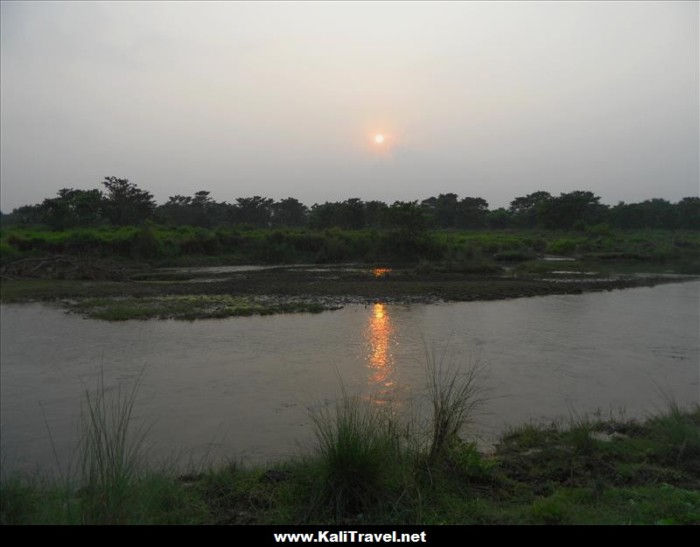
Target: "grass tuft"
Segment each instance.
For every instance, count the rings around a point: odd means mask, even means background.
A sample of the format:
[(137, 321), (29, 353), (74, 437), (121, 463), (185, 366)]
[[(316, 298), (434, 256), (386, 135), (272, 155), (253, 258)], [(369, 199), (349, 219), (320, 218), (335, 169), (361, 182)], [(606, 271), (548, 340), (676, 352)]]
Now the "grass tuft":
[(658, 444), (657, 455), (662, 462), (669, 463), (679, 466), (688, 468), (696, 473), (700, 473), (700, 405), (696, 404), (690, 412), (685, 411), (674, 401), (669, 401), (666, 412), (652, 418), (647, 425), (650, 430), (651, 437), (656, 440)]
[(86, 390), (82, 413), (82, 436), (80, 446), (80, 458), (86, 516), (89, 521), (95, 523), (121, 523), (126, 522), (130, 496), (139, 477), (146, 431), (142, 429), (134, 429), (133, 412), (138, 386), (138, 380), (129, 391), (122, 390), (121, 386), (111, 392), (105, 388), (103, 375), (101, 373), (97, 390), (93, 392)]
[(343, 391), (343, 396), (332, 409), (326, 407), (311, 413), (317, 441), (317, 451), (321, 461), (322, 481), (321, 501), (333, 510), (336, 520), (340, 520), (349, 515), (360, 513), (377, 502), (395, 484), (404, 455), (399, 429), (392, 415), (385, 409), (376, 405), (371, 401), (349, 396)]
[(459, 441), (459, 432), (470, 420), (474, 411), (484, 402), (483, 393), (483, 386), (478, 383), (484, 368), (476, 362), (469, 362), (462, 370), (453, 363), (446, 363), (446, 351), (437, 358), (434, 351), (426, 351), (426, 371), (428, 383), (428, 392), (432, 405), (431, 434), (430, 447), (428, 453), (428, 462), (432, 464), (446, 456), (452, 445)]

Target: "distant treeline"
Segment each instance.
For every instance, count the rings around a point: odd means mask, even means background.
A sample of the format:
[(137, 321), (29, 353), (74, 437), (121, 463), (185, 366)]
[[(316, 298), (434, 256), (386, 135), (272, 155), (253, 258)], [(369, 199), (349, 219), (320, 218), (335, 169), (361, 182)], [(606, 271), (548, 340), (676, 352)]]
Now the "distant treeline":
[(166, 226), (192, 226), (205, 228), (247, 226), (256, 228), (279, 227), (305, 227), (313, 229), (337, 228), (355, 230), (370, 228), (400, 229), (415, 233), (430, 229), (477, 229), (534, 228), (575, 230), (601, 224), (623, 229), (651, 228), (700, 230), (700, 197), (686, 197), (675, 204), (663, 199), (652, 199), (637, 203), (619, 203), (612, 207), (600, 203), (600, 197), (589, 191), (575, 191), (554, 196), (544, 190), (515, 198), (508, 208), (489, 210), (487, 201), (479, 197), (460, 197), (453, 193), (442, 194), (419, 201), (397, 201), (389, 205), (381, 201), (364, 201), (358, 198), (307, 206), (291, 197), (278, 201), (260, 196), (237, 198), (234, 203), (218, 202), (212, 199), (209, 191), (199, 191), (192, 196), (172, 195), (165, 204), (158, 205), (150, 192), (143, 190), (127, 179), (107, 176), (103, 182), (104, 189), (82, 190), (67, 188), (59, 190), (57, 197), (46, 199), (40, 204), (19, 207), (0, 217), (3, 226), (31, 226), (44, 225), (56, 230), (80, 227), (140, 225), (148, 220)]

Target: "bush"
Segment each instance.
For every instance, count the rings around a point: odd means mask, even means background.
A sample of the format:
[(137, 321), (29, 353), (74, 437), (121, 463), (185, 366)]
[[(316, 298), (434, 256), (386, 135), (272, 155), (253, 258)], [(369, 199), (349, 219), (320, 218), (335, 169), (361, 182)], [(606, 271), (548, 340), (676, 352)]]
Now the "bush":
[(547, 250), (551, 253), (558, 254), (571, 254), (575, 252), (580, 242), (580, 239), (568, 238), (559, 238), (550, 243)]
[(492, 470), (496, 462), (485, 460), (478, 450), (476, 443), (470, 442), (465, 442), (460, 440), (453, 443), (449, 451), (449, 461), (454, 471), (463, 478), (469, 481), (482, 482), (490, 479)]
[(0, 241), (0, 263), (10, 262), (11, 261), (18, 257), (19, 253), (17, 249), (10, 245)]

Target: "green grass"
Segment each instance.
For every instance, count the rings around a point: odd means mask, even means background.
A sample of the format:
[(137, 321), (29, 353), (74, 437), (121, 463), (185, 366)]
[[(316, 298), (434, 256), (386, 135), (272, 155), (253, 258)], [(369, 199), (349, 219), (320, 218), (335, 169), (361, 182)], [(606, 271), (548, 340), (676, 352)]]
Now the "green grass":
[(172, 295), (155, 297), (89, 298), (68, 302), (66, 307), (71, 311), (91, 318), (112, 321), (119, 321), (135, 319), (142, 320), (155, 318), (162, 319), (193, 320), (207, 318), (222, 318), (236, 316), (265, 315), (281, 313), (316, 313), (336, 307), (301, 299), (272, 299), (252, 296), (212, 295)]
[(317, 441), (317, 451), (319, 462), (319, 487), (314, 504), (317, 508), (314, 512), (322, 514), (329, 510), (334, 520), (342, 520), (344, 516), (363, 513), (375, 506), (389, 500), (394, 493), (403, 487), (405, 465), (408, 460), (408, 455), (402, 443), (401, 429), (388, 410), (371, 401), (365, 401), (345, 395), (331, 410), (323, 408), (312, 415)]
[(133, 412), (138, 383), (129, 391), (124, 393), (120, 386), (115, 393), (106, 393), (103, 376), (101, 374), (99, 388), (93, 391), (86, 390), (82, 412), (82, 436), (80, 446), (80, 468), (84, 494), (82, 498), (84, 515), (89, 522), (104, 523), (114, 522), (121, 523), (126, 522), (128, 513), (132, 511), (132, 498), (143, 464), (143, 447), (146, 431), (134, 430)]
[(650, 437), (655, 441), (654, 455), (663, 463), (672, 463), (677, 465), (692, 466), (695, 472), (700, 472), (700, 406), (693, 412), (689, 414), (685, 412), (674, 402), (670, 401), (668, 411), (664, 414), (654, 417), (647, 422)]

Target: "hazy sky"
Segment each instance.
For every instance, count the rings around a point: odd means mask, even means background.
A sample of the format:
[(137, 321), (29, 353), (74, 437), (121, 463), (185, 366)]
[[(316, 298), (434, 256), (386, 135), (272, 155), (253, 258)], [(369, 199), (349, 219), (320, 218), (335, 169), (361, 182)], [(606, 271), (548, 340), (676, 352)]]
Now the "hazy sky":
[[(699, 118), (698, 49), (699, 9), (698, 2), (522, 2), (174, 3), (1, 2), (1, 207), (4, 211), (54, 195), (60, 187), (96, 188), (106, 175), (129, 178), (163, 202), (171, 195), (210, 190), (217, 201), (258, 194), (278, 199), (293, 195), (308, 204), (357, 197), (389, 201), (418, 199), (447, 192), (486, 198), (491, 207), (506, 206), (513, 197), (544, 188), (554, 194), (577, 189), (592, 189), (607, 203), (662, 197), (673, 201), (698, 193)], [(376, 132), (387, 136), (382, 146), (372, 143)]]

